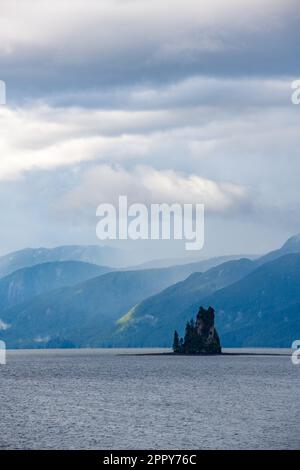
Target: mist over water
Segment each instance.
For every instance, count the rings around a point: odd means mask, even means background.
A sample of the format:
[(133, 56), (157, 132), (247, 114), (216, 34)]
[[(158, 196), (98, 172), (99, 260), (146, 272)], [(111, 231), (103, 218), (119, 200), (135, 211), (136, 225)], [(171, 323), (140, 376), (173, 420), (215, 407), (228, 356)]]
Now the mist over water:
[(300, 420), (299, 393), (299, 367), (293, 366), (289, 356), (247, 356), (197, 357), (120, 355), (120, 351), (82, 350), (68, 351), (17, 351), (8, 353), (8, 364), (0, 368), (1, 412), (1, 424), (0, 449), (7, 449), (177, 449), (300, 449), (299, 424)]

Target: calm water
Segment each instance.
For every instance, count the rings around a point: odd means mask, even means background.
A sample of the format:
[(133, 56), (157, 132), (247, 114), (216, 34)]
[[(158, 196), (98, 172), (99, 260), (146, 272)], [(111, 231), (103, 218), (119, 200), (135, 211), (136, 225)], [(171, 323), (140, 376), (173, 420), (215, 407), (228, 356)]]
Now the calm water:
[(299, 401), (300, 367), (294, 366), (289, 357), (240, 356), (206, 357), (151, 356), (119, 355), (118, 351), (79, 350), (75, 351), (29, 351), (9, 352), (8, 364), (0, 367), (1, 424), (0, 449), (44, 449), (48, 448), (113, 449), (161, 449), (212, 449), (244, 448), (259, 449), (300, 449), (300, 410)]

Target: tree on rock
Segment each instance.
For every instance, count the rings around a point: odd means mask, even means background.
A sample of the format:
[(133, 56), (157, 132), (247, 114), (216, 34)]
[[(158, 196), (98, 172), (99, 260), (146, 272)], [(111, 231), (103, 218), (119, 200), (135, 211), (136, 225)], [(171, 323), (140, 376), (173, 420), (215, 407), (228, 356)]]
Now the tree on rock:
[(192, 318), (186, 325), (184, 339), (179, 339), (178, 332), (174, 331), (173, 352), (179, 354), (221, 354), (221, 346), (219, 336), (214, 326), (215, 312), (211, 306), (207, 310), (201, 306), (200, 308), (195, 321)]

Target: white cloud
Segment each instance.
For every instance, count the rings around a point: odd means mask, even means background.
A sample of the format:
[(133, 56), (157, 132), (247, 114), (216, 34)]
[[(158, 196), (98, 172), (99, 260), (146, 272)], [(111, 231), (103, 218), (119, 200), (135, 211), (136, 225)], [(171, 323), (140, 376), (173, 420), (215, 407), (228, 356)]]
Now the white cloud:
[[(218, 47), (219, 27), (255, 29), (267, 18), (271, 25), (281, 12), (285, 10), (292, 1), (274, 0), (213, 0), (209, 2), (200, 2), (196, 0), (150, 0), (129, 1), (119, 0), (89, 0), (88, 5), (85, 0), (75, 0), (71, 3), (65, 0), (54, 0), (50, 3), (46, 0), (20, 2), (16, 0), (1, 0), (0, 48), (8, 57), (17, 53), (21, 45), (22, 50), (29, 48), (38, 51), (48, 48), (57, 54), (56, 61), (61, 61), (60, 49), (68, 47), (69, 57), (65, 57), (66, 60), (74, 60), (78, 55), (76, 50), (82, 54), (81, 60), (87, 60), (82, 53), (92, 54), (125, 48), (131, 45), (139, 45), (138, 41), (162, 44), (162, 51), (174, 53), (171, 45), (175, 46), (175, 34), (179, 35), (185, 51), (189, 48), (189, 43), (182, 42), (182, 38), (198, 39), (198, 48), (210, 50)], [(200, 27), (205, 29), (201, 35)], [(166, 17), (169, 21), (166, 29)], [(213, 33), (211, 26), (215, 27)]]
[[(145, 163), (151, 160), (151, 166), (180, 169), (197, 172), (205, 170), (195, 162), (203, 162), (203, 158), (237, 154), (244, 155), (271, 152), (275, 154), (286, 148), (287, 137), (290, 143), (289, 150), (293, 149), (298, 138), (299, 112), (290, 102), (290, 80), (220, 80), (195, 77), (190, 79), (156, 88), (152, 86), (120, 90), (99, 99), (113, 104), (111, 108), (99, 105), (92, 108), (82, 107), (57, 107), (39, 103), (20, 108), (0, 107), (0, 180), (18, 178), (31, 171), (42, 170), (51, 170), (61, 167), (71, 167), (85, 162), (100, 161), (111, 163), (134, 161)], [(227, 180), (235, 179), (226, 176)]]
[[(252, 221), (261, 210), (260, 224), (269, 224), (269, 220), (285, 220), (285, 230), (295, 230), (297, 209), (299, 163), (298, 154), (300, 108), (292, 105), (290, 99), (290, 79), (221, 79), (196, 76), (173, 83), (161, 85), (149, 84), (116, 88), (89, 90), (85, 93), (54, 94), (52, 104), (47, 104), (47, 97), (23, 107), (0, 107), (0, 178), (3, 211), (8, 212), (8, 200), (10, 205), (9, 223), (12, 228), (2, 229), (2, 240), (8, 239), (10, 248), (22, 222), (27, 244), (34, 244), (34, 237), (38, 237), (39, 243), (50, 238), (48, 225), (50, 219), (57, 243), (63, 227), (64, 232), (90, 227), (93, 234), (95, 208), (102, 200), (115, 201), (119, 194), (128, 194), (131, 198), (144, 202), (204, 202), (208, 212), (228, 216), (235, 223), (251, 214)], [(24, 181), (16, 183), (10, 181), (21, 177)], [(25, 242), (22, 238), (17, 245), (21, 247)]]
[[(70, 166), (86, 161), (108, 158), (116, 159), (142, 157), (147, 153), (149, 145), (146, 138), (142, 135), (131, 135), (130, 128), (143, 126), (143, 112), (136, 115), (119, 112), (107, 113), (99, 111), (92, 112), (78, 109), (67, 110), (43, 109), (18, 109), (0, 108), (0, 179), (13, 179), (21, 176), (27, 171), (54, 169), (59, 167)], [(150, 114), (147, 122), (150, 126), (153, 118)]]
[(185, 174), (170, 170), (159, 171), (149, 166), (137, 166), (129, 171), (119, 166), (115, 167), (107, 165), (99, 165), (89, 170), (84, 174), (79, 186), (71, 191), (60, 204), (60, 209), (66, 213), (70, 211), (72, 215), (81, 211), (91, 212), (90, 207), (93, 212), (100, 203), (107, 202), (117, 204), (119, 195), (126, 195), (130, 202), (138, 202), (146, 204), (153, 203), (204, 203), (208, 212), (225, 213), (233, 210), (248, 202), (246, 189), (239, 185), (223, 182), (219, 182), (203, 178), (195, 174)]

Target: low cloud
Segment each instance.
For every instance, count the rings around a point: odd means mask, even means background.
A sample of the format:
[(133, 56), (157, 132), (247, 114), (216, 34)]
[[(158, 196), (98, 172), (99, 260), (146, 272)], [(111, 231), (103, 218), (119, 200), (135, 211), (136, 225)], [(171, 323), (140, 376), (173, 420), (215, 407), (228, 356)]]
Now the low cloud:
[[(42, 108), (15, 110), (3, 107), (0, 111), (0, 133), (1, 137), (0, 146), (1, 159), (0, 172), (0, 180), (20, 178), (26, 172), (38, 170), (49, 170), (69, 166), (96, 159), (115, 158), (119, 159), (126, 158), (142, 157), (147, 152), (148, 144), (143, 136), (130, 135), (130, 127), (135, 124), (139, 128), (138, 116), (130, 116), (123, 112), (108, 113), (97, 111), (90, 113), (84, 110), (76, 109), (69, 110)], [(127, 132), (122, 132), (122, 126), (127, 127)], [(143, 121), (143, 116), (139, 117)], [(149, 116), (149, 120), (154, 119)]]
[(247, 192), (242, 186), (230, 183), (215, 181), (203, 178), (195, 174), (185, 174), (170, 170), (159, 171), (149, 166), (137, 166), (129, 171), (119, 166), (100, 165), (93, 168), (85, 173), (79, 186), (71, 191), (59, 205), (64, 211), (73, 213), (90, 212), (91, 207), (94, 211), (99, 204), (105, 202), (117, 204), (119, 195), (126, 195), (131, 203), (138, 202), (146, 204), (153, 203), (204, 203), (207, 211), (220, 214), (232, 211), (247, 203)]
[(286, 106), (291, 100), (291, 84), (294, 79), (293, 76), (281, 78), (262, 78), (248, 77), (244, 79), (240, 77), (230, 78), (213, 78), (199, 75), (169, 83), (140, 85), (106, 88), (95, 88), (91, 90), (77, 91), (67, 91), (46, 96), (48, 102), (54, 107), (66, 107), (71, 106), (75, 103), (82, 108), (98, 108), (108, 110), (146, 111), (161, 110), (159, 111), (186, 109), (206, 106), (207, 107), (217, 108), (221, 106), (226, 106), (227, 110), (251, 106), (260, 108), (267, 107)]
[[(39, 170), (53, 170), (100, 160), (106, 163), (122, 163), (130, 161), (146, 164), (151, 158), (151, 166), (158, 168), (173, 168), (202, 174), (211, 164), (203, 159), (225, 157), (230, 161), (228, 165), (222, 165), (223, 171), (229, 166), (232, 155), (252, 155), (272, 153), (274, 159), (281, 149), (284, 153), (289, 138), (289, 151), (293, 152), (298, 140), (299, 109), (290, 103), (291, 82), (287, 80), (220, 80), (195, 77), (184, 81), (159, 87), (146, 86), (105, 93), (93, 94), (93, 107), (89, 108), (89, 92), (85, 96), (85, 101), (82, 106), (68, 106), (72, 95), (53, 99), (66, 102), (58, 106), (37, 102), (22, 108), (0, 107), (0, 181), (23, 177), (26, 173)], [(231, 181), (234, 176), (224, 178)], [(205, 175), (212, 179), (214, 175)]]

